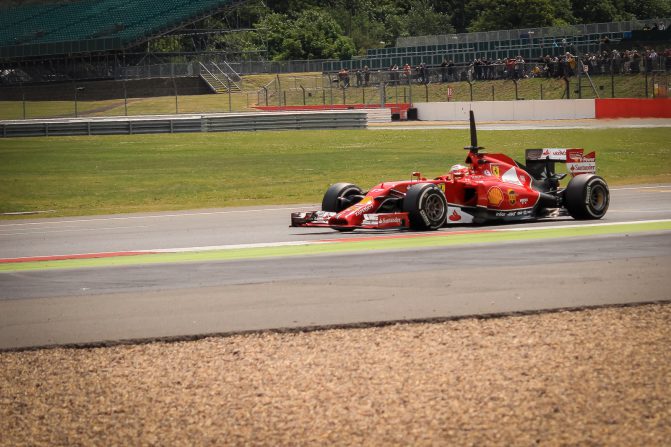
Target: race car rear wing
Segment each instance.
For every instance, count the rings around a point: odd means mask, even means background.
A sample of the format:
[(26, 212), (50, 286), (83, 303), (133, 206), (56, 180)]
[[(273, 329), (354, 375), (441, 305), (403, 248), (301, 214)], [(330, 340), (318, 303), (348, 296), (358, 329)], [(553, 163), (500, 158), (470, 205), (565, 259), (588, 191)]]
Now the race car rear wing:
[(527, 169), (532, 175), (541, 177), (544, 174), (555, 174), (555, 162), (562, 162), (566, 163), (567, 172), (574, 176), (581, 174), (591, 174), (596, 173), (595, 151), (585, 154), (583, 148), (543, 148), (541, 149), (527, 149), (525, 152), (526, 165)]

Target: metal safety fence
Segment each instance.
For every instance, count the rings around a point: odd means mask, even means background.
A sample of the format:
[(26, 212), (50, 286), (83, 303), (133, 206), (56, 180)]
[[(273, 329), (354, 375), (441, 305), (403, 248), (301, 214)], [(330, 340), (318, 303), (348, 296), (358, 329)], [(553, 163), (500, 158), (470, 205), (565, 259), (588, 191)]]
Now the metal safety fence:
[(47, 118), (62, 118), (177, 114), (230, 113), (255, 111), (257, 106), (301, 106), (370, 105), (415, 103), (420, 102), (597, 98), (654, 98), (668, 95), (671, 57), (659, 56), (650, 65), (644, 57), (636, 60), (579, 60), (573, 65), (568, 61), (550, 61), (546, 63), (521, 63), (514, 61), (439, 67), (406, 66), (393, 70), (344, 70), (322, 74), (266, 76), (261, 86), (242, 77), (242, 90), (213, 94), (198, 77), (172, 77), (143, 80), (51, 83), (39, 85), (19, 85), (0, 94), (0, 119), (9, 120)]
[(152, 116), (128, 118), (101, 118), (0, 121), (0, 137), (69, 136), (116, 135), (167, 133), (212, 132), (241, 131), (321, 129), (350, 129), (365, 128), (367, 124), (367, 111), (344, 111), (301, 112), (222, 114), (191, 116)]

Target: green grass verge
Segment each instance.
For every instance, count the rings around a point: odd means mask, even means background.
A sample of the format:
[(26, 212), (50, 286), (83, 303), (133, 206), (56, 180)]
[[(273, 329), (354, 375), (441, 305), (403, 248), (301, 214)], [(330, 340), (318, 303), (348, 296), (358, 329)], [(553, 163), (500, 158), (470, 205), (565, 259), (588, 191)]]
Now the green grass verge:
[[(426, 177), (435, 177), (447, 171), (452, 164), (463, 161), (469, 136), (466, 130), (388, 130), (383, 131), (355, 130), (347, 131), (318, 131), (245, 132), (157, 135), (27, 138), (0, 139), (0, 213), (54, 210), (53, 216), (82, 215), (252, 205), (319, 202), (329, 184), (339, 181), (351, 181), (366, 188), (382, 181), (409, 178), (411, 171), (421, 171)], [(597, 151), (599, 173), (612, 185), (631, 183), (671, 181), (671, 128), (637, 129), (513, 131), (479, 131), (479, 142), (493, 152), (500, 151), (523, 160), (523, 149), (533, 147), (581, 147)]]
[(360, 241), (347, 241), (297, 246), (285, 246), (258, 248), (249, 248), (183, 253), (168, 253), (102, 258), (0, 264), (0, 272), (9, 272), (33, 270), (102, 267), (170, 263), (204, 262), (294, 256), (346, 253), (381, 250), (397, 250), (444, 247), (480, 243), (490, 243), (571, 237), (583, 237), (612, 234), (627, 234), (671, 230), (671, 222), (661, 222), (606, 225), (589, 225), (567, 228), (537, 229), (531, 228), (520, 231), (498, 231), (479, 233), (433, 233), (407, 238), (382, 238)]

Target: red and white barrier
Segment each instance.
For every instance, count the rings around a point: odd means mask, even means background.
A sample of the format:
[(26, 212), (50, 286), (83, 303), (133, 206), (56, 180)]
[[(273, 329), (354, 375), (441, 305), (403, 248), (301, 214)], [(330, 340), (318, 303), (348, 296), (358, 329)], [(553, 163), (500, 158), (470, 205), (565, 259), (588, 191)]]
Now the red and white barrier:
[(595, 106), (596, 118), (671, 118), (671, 98), (640, 99), (640, 98), (617, 98), (613, 99), (595, 99)]
[(671, 98), (642, 99), (636, 98), (629, 99), (591, 99), (557, 100), (490, 101), (461, 102), (417, 103), (413, 105), (418, 110), (418, 119), (424, 121), (461, 121), (468, 120), (469, 111), (473, 110), (479, 121), (553, 120), (570, 119), (619, 118), (671, 118)]

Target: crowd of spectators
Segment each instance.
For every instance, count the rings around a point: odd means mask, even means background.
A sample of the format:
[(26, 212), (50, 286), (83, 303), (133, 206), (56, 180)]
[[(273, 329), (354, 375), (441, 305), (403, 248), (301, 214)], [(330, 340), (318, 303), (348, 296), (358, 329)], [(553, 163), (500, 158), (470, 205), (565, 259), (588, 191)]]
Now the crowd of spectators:
[(469, 78), (476, 80), (511, 79), (517, 79), (535, 77), (562, 78), (576, 76), (580, 70), (591, 75), (610, 74), (625, 74), (650, 73), (654, 70), (671, 70), (671, 49), (667, 49), (659, 54), (653, 49), (620, 51), (615, 49), (594, 53), (587, 53), (579, 57), (569, 52), (554, 56), (547, 55), (539, 60), (531, 61), (526, 61), (520, 56), (492, 61), (485, 58), (478, 58), (469, 65)]
[[(412, 83), (426, 84), (430, 82), (445, 82), (487, 80), (514, 80), (537, 77), (554, 78), (569, 78), (577, 75), (580, 71), (591, 75), (651, 73), (658, 70), (671, 71), (671, 47), (658, 53), (654, 48), (639, 50), (610, 50), (584, 54), (579, 57), (568, 51), (556, 56), (547, 55), (539, 59), (528, 61), (519, 55), (517, 57), (492, 60), (485, 58), (478, 58), (466, 66), (456, 64), (451, 60), (445, 59), (439, 67), (429, 67), (423, 63), (415, 67), (405, 64), (403, 66), (391, 65), (388, 70), (375, 71), (375, 81), (381, 75), (384, 80), (392, 85)], [(354, 70), (356, 87), (365, 87), (371, 84), (372, 71), (367, 67)], [(350, 73), (347, 69), (341, 69), (335, 82), (343, 89), (351, 86)]]

